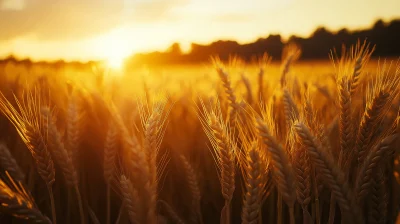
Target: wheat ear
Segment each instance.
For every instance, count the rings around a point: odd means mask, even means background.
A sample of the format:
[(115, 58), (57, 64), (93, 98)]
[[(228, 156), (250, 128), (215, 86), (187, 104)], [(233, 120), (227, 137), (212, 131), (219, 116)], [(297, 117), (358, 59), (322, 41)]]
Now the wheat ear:
[(281, 75), (280, 80), (281, 87), (284, 87), (286, 84), (286, 80), (290, 70), (290, 68), (295, 61), (300, 57), (301, 51), (298, 47), (297, 45), (290, 43), (288, 45), (284, 47), (283, 52), (283, 56), (284, 56), (282, 64), (282, 71)]
[(220, 109), (215, 109), (210, 112), (208, 112), (203, 102), (201, 101), (202, 106), (204, 113), (200, 113), (199, 118), (204, 130), (210, 141), (213, 147), (215, 158), (216, 164), (219, 170), (222, 195), (225, 200), (225, 205), (222, 210), (221, 215), (220, 223), (230, 223), (231, 202), (233, 197), (233, 193), (235, 189), (235, 154), (236, 144), (232, 141), (230, 133), (227, 124), (223, 120)]
[(117, 154), (117, 143), (118, 145), (117, 138), (117, 131), (115, 125), (112, 121), (110, 121), (106, 136), (106, 141), (105, 139), (103, 162), (104, 175), (105, 181), (107, 185), (106, 188), (107, 193), (106, 197), (107, 203), (107, 215), (106, 213), (107, 224), (111, 223), (110, 222), (110, 188), (111, 182), (113, 179), (115, 171), (115, 165)]
[(222, 188), (222, 194), (225, 200), (225, 206), (223, 210), (225, 211), (225, 217), (220, 219), (226, 223), (230, 223), (230, 211), (231, 201), (233, 197), (233, 193), (235, 189), (235, 158), (233, 149), (229, 135), (225, 126), (222, 124), (220, 118), (218, 121), (214, 113), (212, 113), (209, 121), (209, 125), (211, 129), (215, 147), (213, 148), (217, 151), (218, 163), (221, 173), (221, 178), (220, 180)]
[(311, 169), (308, 156), (305, 148), (300, 145), (301, 144), (296, 143), (295, 146), (293, 158), (292, 157), (294, 171), (296, 179), (296, 187), (297, 199), (303, 210), (303, 224), (310, 221), (306, 219), (310, 217), (310, 215), (308, 212), (308, 206), (311, 200), (311, 193), (310, 195), (311, 189)]
[(39, 175), (45, 182), (49, 193), (51, 205), (53, 223), (56, 224), (56, 216), (53, 192), (52, 191), (52, 187), (55, 180), (55, 171), (53, 161), (45, 143), (45, 138), (42, 128), (43, 123), (41, 119), (40, 110), (41, 103), (39, 94), (36, 90), (28, 93), (20, 102), (15, 95), (14, 97), (17, 104), (17, 108), (12, 105), (1, 92), (0, 95), (0, 109), (1, 111), (13, 125), (16, 129), (19, 135), (31, 153), (35, 161)]
[(241, 75), (242, 81), (244, 84), (246, 88), (247, 94), (247, 99), (246, 97), (247, 102), (249, 105), (253, 105), (253, 96), (251, 84), (249, 79), (243, 74)]
[(307, 152), (316, 169), (316, 171), (320, 173), (322, 178), (326, 183), (327, 186), (331, 189), (343, 212), (350, 213), (353, 219), (358, 223), (364, 223), (360, 208), (359, 208), (351, 191), (345, 180), (345, 176), (343, 172), (335, 164), (332, 158), (326, 151), (322, 149), (321, 143), (312, 135), (307, 127), (303, 124), (298, 122), (294, 126), (295, 132), (298, 140), (307, 150)]
[(394, 74), (389, 74), (389, 69), (387, 69), (385, 63), (382, 69), (380, 69), (378, 74), (377, 81), (373, 83), (374, 85), (372, 91), (367, 95), (369, 99), (367, 103), (366, 108), (361, 121), (360, 127), (357, 134), (356, 145), (356, 151), (358, 154), (358, 161), (360, 165), (364, 160), (365, 156), (368, 152), (368, 147), (372, 140), (373, 129), (382, 119), (388, 108), (390, 108), (390, 104), (397, 95), (399, 91), (400, 75), (400, 67), (398, 67)]
[(21, 169), (20, 168), (18, 164), (8, 148), (5, 143), (0, 142), (0, 166), (1, 166), (13, 177), (15, 181), (23, 183), (25, 179), (25, 175)]
[(156, 111), (150, 115), (145, 125), (145, 144), (144, 148), (147, 155), (148, 163), (149, 167), (150, 181), (148, 186), (145, 186), (148, 188), (149, 198), (148, 197), (149, 203), (147, 221), (150, 223), (155, 223), (157, 222), (153, 219), (157, 217), (156, 216), (157, 190), (157, 154), (159, 145), (158, 144), (158, 128), (159, 118), (160, 114)]
[(76, 193), (79, 209), (81, 219), (81, 223), (83, 224), (85, 223), (82, 200), (78, 184), (78, 176), (76, 168), (74, 163), (73, 163), (71, 154), (67, 151), (64, 144), (60, 133), (55, 123), (53, 112), (47, 107), (43, 107), (41, 110), (44, 122), (45, 130), (47, 131), (48, 139), (48, 144), (53, 156), (60, 167), (66, 180), (66, 184), (74, 189)]
[[(272, 168), (272, 173), (274, 181), (279, 193), (281, 194), (283, 199), (292, 211), (296, 198), (296, 189), (293, 170), (286, 153), (284, 149), (270, 133), (268, 124), (259, 117), (256, 121), (256, 125), (258, 132), (259, 136), (266, 147), (268, 152), (268, 157), (270, 161)], [(291, 222), (294, 223), (294, 217), (291, 217)]]
[(80, 110), (76, 95), (71, 95), (68, 104), (67, 116), (66, 135), (66, 147), (68, 151), (71, 155), (72, 162), (76, 164), (77, 167), (78, 161), (78, 157), (79, 152), (78, 149), (80, 144), (83, 120), (82, 118), (83, 116), (82, 112)]
[(380, 141), (368, 154), (359, 169), (357, 174), (355, 187), (355, 191), (358, 202), (362, 202), (366, 195), (370, 192), (372, 183), (372, 177), (375, 170), (381, 166), (389, 150), (392, 150), (392, 144), (397, 138), (396, 134), (387, 137)]
[(297, 107), (292, 97), (287, 88), (286, 87), (283, 91), (283, 102), (284, 106), (285, 118), (287, 126), (287, 130), (290, 130), (291, 126), (291, 125), (295, 119), (296, 121), (299, 117), (299, 112)]
[[(353, 145), (353, 138), (351, 114), (351, 93), (350, 93), (348, 81), (346, 77), (342, 77), (338, 84), (339, 104), (340, 108), (339, 121), (340, 143), (339, 155), (337, 163), (339, 168), (346, 170), (351, 163), (351, 159), (355, 154), (352, 147)], [(333, 193), (331, 193), (330, 206), (328, 222), (329, 224), (333, 224), (335, 216), (336, 210), (336, 200)]]
[(43, 215), (37, 207), (33, 199), (24, 188), (20, 182), (16, 183), (7, 173), (11, 187), (2, 180), (0, 180), (0, 206), (2, 211), (13, 216), (17, 218), (26, 220), (27, 221), (31, 221), (37, 223), (42, 223), (51, 224), (51, 221), (47, 217)]
[(164, 159), (160, 164), (160, 167), (158, 167), (157, 158), (162, 140), (165, 131), (166, 123), (166, 119), (169, 113), (169, 110), (165, 110), (167, 101), (164, 99), (160, 101), (153, 103), (152, 112), (146, 117), (147, 114), (144, 110), (144, 104), (139, 105), (140, 109), (140, 114), (143, 127), (144, 131), (144, 149), (147, 157), (147, 161), (149, 168), (149, 182), (145, 187), (148, 194), (148, 198), (147, 223), (156, 223), (157, 221), (156, 211), (157, 207), (158, 183), (158, 180), (162, 173), (168, 161), (165, 156)]
[(44, 128), (47, 132), (48, 138), (48, 146), (55, 160), (59, 165), (63, 173), (66, 180), (67, 185), (71, 187), (75, 187), (78, 183), (77, 173), (72, 161), (71, 157), (67, 151), (64, 145), (61, 134), (58, 129), (56, 125), (54, 120), (52, 111), (47, 107), (43, 107), (41, 112), (43, 117), (44, 124)]
[(121, 136), (122, 145), (125, 153), (127, 155), (124, 161), (127, 169), (132, 171), (133, 178), (139, 180), (143, 185), (148, 181), (149, 173), (149, 168), (148, 166), (145, 152), (143, 148), (135, 134), (131, 134), (123, 120), (121, 116), (114, 105), (112, 105), (111, 110), (116, 127), (118, 132)]
[(124, 203), (124, 207), (125, 207), (128, 213), (130, 222), (135, 224), (139, 224), (141, 223), (141, 219), (140, 215), (141, 213), (141, 209), (138, 203), (139, 196), (138, 192), (134, 187), (130, 180), (124, 175), (121, 175), (119, 182), (120, 184), (120, 188)]
[(186, 174), (186, 178), (188, 183), (191, 194), (192, 203), (191, 204), (193, 208), (194, 212), (193, 219), (192, 217), (194, 223), (197, 223), (198, 221), (202, 224), (203, 223), (202, 219), (200, 203), (201, 201), (201, 194), (200, 190), (196, 173), (192, 166), (186, 158), (185, 156), (181, 155), (180, 158), (184, 168)]
[(378, 118), (383, 110), (386, 103), (390, 96), (390, 92), (380, 92), (367, 107), (362, 118), (356, 141), (356, 146), (358, 154), (358, 162), (361, 163), (364, 161), (365, 154), (368, 152), (367, 150), (369, 143), (371, 139), (372, 132), (378, 120)]
[(249, 147), (251, 148), (247, 150), (245, 158), (244, 171), (243, 173), (245, 181), (245, 188), (244, 199), (241, 218), (243, 224), (254, 224), (258, 223), (264, 194), (265, 192), (265, 184), (263, 175), (265, 174), (264, 163), (262, 156), (255, 141)]
[(350, 60), (354, 60), (353, 72), (352, 73), (349, 84), (350, 92), (351, 96), (353, 96), (356, 91), (357, 87), (359, 86), (361, 73), (368, 61), (374, 51), (375, 47), (371, 49), (369, 44), (365, 41), (362, 45), (359, 41), (356, 45), (351, 48), (350, 53)]
[(339, 84), (339, 103), (340, 109), (339, 120), (340, 142), (340, 153), (339, 157), (341, 161), (339, 161), (339, 167), (344, 168), (341, 166), (347, 167), (350, 163), (350, 159), (353, 153), (352, 148), (354, 139), (353, 138), (353, 129), (351, 117), (351, 97), (350, 92), (348, 88), (348, 82), (344, 77)]
[(371, 196), (369, 200), (368, 207), (368, 223), (373, 224), (385, 224), (387, 219), (387, 210), (388, 202), (387, 187), (385, 179), (385, 175), (383, 171), (381, 169), (380, 172), (379, 172), (374, 175), (376, 177), (372, 180), (373, 182), (371, 189)]
[(226, 72), (221, 68), (217, 68), (217, 71), (220, 78), (223, 84), (231, 109), (229, 114), (229, 118), (230, 124), (233, 124), (236, 119), (236, 115), (237, 116), (240, 109), (240, 107), (237, 101), (236, 96), (232, 88), (230, 79), (229, 78), (228, 73)]

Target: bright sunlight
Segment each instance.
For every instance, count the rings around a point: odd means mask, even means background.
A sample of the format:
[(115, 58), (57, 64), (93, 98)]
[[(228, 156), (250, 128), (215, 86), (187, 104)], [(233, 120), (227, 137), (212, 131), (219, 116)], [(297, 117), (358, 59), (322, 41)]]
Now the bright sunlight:
[(115, 69), (119, 69), (123, 68), (125, 59), (136, 50), (132, 47), (133, 40), (128, 40), (128, 36), (123, 28), (118, 28), (108, 33), (93, 40), (93, 44), (100, 49), (98, 53), (100, 57), (104, 59), (109, 67)]
[(122, 55), (117, 52), (113, 53), (110, 53), (109, 57), (107, 59), (107, 65), (111, 68), (116, 69), (120, 69), (122, 68), (124, 64), (125, 56)]

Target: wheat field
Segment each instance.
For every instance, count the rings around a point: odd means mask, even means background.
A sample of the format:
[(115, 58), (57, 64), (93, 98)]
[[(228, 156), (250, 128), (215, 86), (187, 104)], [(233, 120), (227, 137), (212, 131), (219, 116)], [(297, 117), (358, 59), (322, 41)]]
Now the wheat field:
[(233, 56), (228, 62), (213, 57), (209, 64), (193, 69), (183, 66), (168, 70), (144, 67), (134, 71), (124, 71), (122, 77), (100, 67), (83, 69), (69, 68), (57, 69), (34, 65), (29, 67), (22, 64), (6, 64), (0, 66), (0, 171), (0, 223), (92, 223), (96, 224), (125, 223), (192, 223), (196, 224), (211, 223), (258, 223), (400, 223), (400, 143), (399, 139), (400, 101), (400, 65), (396, 60), (372, 59), (373, 45), (360, 42), (331, 54), (331, 61), (316, 67), (300, 62), (301, 50), (295, 45), (286, 45), (281, 62), (275, 62), (266, 54), (249, 64)]

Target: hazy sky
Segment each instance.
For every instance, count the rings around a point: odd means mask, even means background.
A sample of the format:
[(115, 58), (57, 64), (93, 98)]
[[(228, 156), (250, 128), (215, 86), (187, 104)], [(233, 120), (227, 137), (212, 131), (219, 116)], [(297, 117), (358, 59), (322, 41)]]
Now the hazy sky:
[(218, 39), (233, 39), (243, 43), (253, 41), (259, 37), (264, 37), (272, 33), (279, 33), (286, 37), (292, 34), (307, 36), (318, 26), (322, 25), (334, 30), (346, 27), (351, 29), (369, 27), (379, 18), (389, 21), (394, 18), (400, 18), (400, 0), (0, 0), (0, 57), (13, 53), (18, 56), (23, 57), (29, 56), (38, 59), (45, 59), (64, 58), (69, 60), (76, 59), (98, 59), (125, 56), (138, 51), (163, 50), (175, 41), (181, 42), (183, 48), (190, 46), (190, 42), (205, 43)]

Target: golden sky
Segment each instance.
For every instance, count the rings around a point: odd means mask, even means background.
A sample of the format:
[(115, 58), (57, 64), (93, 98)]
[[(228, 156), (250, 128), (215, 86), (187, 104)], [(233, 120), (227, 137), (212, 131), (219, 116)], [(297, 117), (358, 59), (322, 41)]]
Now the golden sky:
[(219, 39), (233, 39), (242, 43), (253, 41), (259, 37), (265, 37), (272, 33), (279, 33), (286, 37), (292, 34), (307, 36), (318, 26), (325, 26), (329, 29), (336, 30), (345, 27), (352, 29), (370, 27), (379, 17), (385, 21), (400, 17), (400, 0), (0, 0), (0, 58), (12, 53), (20, 57), (30, 57), (36, 59), (52, 59), (63, 58), (69, 60), (105, 59), (115, 57), (124, 57), (138, 51), (164, 50), (173, 42), (180, 42), (184, 49), (189, 47), (191, 42), (206, 43)]

